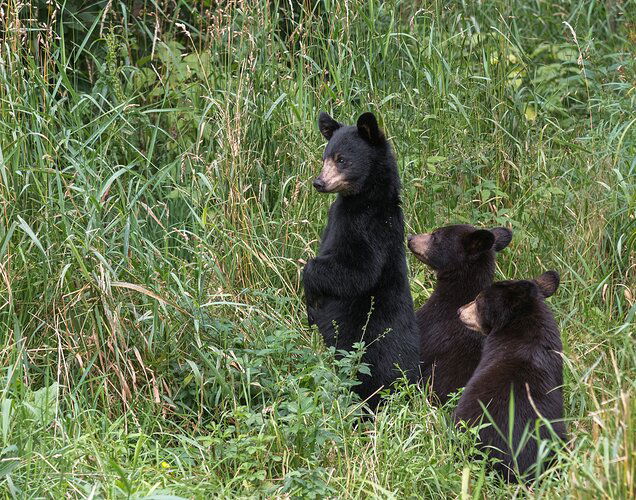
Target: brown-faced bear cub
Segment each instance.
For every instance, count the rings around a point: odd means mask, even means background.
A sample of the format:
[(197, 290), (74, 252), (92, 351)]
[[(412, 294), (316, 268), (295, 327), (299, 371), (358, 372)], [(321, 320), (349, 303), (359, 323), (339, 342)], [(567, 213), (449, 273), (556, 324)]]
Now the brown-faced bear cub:
[[(476, 424), (482, 419), (491, 424), (481, 429), (479, 435), (482, 448), (499, 461), (494, 467), (508, 480), (516, 480), (516, 472), (524, 479), (540, 473), (542, 464), (549, 460), (549, 454), (540, 451), (538, 440), (550, 440), (556, 435), (565, 441), (566, 431), (563, 421), (562, 374), (562, 345), (558, 327), (550, 310), (543, 300), (555, 292), (559, 284), (559, 275), (552, 270), (531, 281), (503, 281), (495, 283), (478, 294), (475, 300), (459, 309), (458, 314), (464, 325), (485, 335), (481, 361), (462, 394), (454, 415), (456, 420)], [(509, 422), (511, 393), (513, 397), (514, 422)], [(546, 424), (545, 420), (551, 421), (552, 433)]]
[(440, 228), (431, 233), (408, 236), (409, 248), (417, 258), (436, 272), (436, 286), (430, 298), (416, 313), (420, 337), (421, 368), (424, 382), (428, 382), (433, 392), (442, 404), (446, 402), (449, 394), (466, 385), (479, 363), (484, 336), (465, 327), (457, 315), (457, 308), (475, 299), (480, 291), (492, 284), (494, 274), (496, 253), (504, 249), (511, 242), (512, 232), (506, 228), (478, 229), (470, 225), (453, 225)]
[(360, 384), (354, 387), (355, 392), (373, 409), (379, 404), (379, 390), (389, 388), (404, 372), (410, 381), (417, 382), (419, 375), (419, 344), (413, 304), (408, 280), (404, 242), (404, 228), (397, 163), (391, 147), (380, 128), (374, 115), (370, 113), (361, 114), (355, 126), (344, 126), (325, 113), (320, 113), (319, 130), (328, 141), (323, 156), (323, 169), (313, 184), (320, 193), (338, 193), (330, 209), (327, 223), (317, 256), (304, 267), (303, 278), (309, 324), (316, 324), (326, 344), (340, 350), (352, 351), (355, 343), (364, 342), (367, 348), (361, 360), (368, 365), (370, 374), (359, 373)]

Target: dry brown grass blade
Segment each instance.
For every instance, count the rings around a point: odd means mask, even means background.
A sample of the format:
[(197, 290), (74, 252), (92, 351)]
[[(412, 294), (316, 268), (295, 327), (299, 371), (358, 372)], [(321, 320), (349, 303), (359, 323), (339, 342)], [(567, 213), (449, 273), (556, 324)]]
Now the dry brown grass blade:
[(188, 312), (174, 303), (162, 297), (156, 293), (140, 285), (127, 282), (117, 281), (111, 282), (111, 287), (123, 288), (135, 291), (143, 294), (156, 300), (165, 305), (170, 306), (176, 309), (183, 314), (187, 315), (191, 317), (192, 315)]

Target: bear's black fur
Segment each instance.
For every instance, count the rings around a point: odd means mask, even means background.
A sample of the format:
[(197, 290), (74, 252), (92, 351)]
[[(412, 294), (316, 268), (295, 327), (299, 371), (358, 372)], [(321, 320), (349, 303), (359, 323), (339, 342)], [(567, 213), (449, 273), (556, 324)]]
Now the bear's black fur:
[(429, 234), (409, 236), (409, 248), (419, 259), (436, 272), (437, 279), (434, 291), (430, 298), (415, 314), (420, 334), (421, 369), (424, 382), (428, 381), (433, 392), (442, 404), (448, 400), (448, 395), (467, 384), (480, 360), (484, 336), (465, 327), (457, 315), (458, 308), (474, 299), (480, 291), (492, 284), (495, 267), (495, 255), (510, 243), (513, 232), (502, 227), (489, 230), (477, 229), (470, 225), (453, 225), (440, 228)]
[[(555, 292), (559, 284), (559, 275), (552, 270), (531, 281), (504, 281), (496, 283), (482, 291), (475, 300), (459, 309), (458, 313), (463, 322), (469, 327), (483, 332), (486, 336), (479, 365), (466, 387), (455, 412), (455, 419), (475, 424), (483, 417), (483, 422), (493, 422), (497, 429), (492, 424), (479, 431), (481, 445), (488, 453), (501, 461), (494, 467), (508, 480), (516, 480), (515, 468), (523, 480), (539, 472), (550, 456), (539, 457), (536, 424), (540, 424), (538, 434), (540, 440), (551, 440), (553, 436), (542, 419), (550, 421), (555, 435), (565, 440), (566, 432), (563, 416), (561, 339), (558, 327), (544, 300)], [(514, 421), (512, 425), (512, 440), (508, 440), (510, 403), (511, 392), (514, 405)], [(529, 435), (524, 445), (522, 437), (526, 428)], [(490, 417), (484, 415), (483, 404)]]
[(316, 324), (327, 345), (350, 352), (354, 343), (364, 341), (366, 348), (362, 361), (369, 365), (371, 375), (359, 374), (360, 383), (354, 389), (373, 410), (379, 402), (378, 391), (391, 385), (404, 371), (410, 382), (418, 381), (419, 345), (412, 298), (409, 287), (404, 246), (404, 224), (400, 201), (400, 185), (395, 157), (373, 114), (367, 113), (360, 116), (355, 127), (342, 125), (325, 113), (320, 113), (319, 129), (328, 142), (323, 155), (323, 170), (313, 184), (319, 192), (337, 192), (338, 196), (331, 207), (317, 257), (309, 261), (305, 267), (303, 277), (309, 321)]

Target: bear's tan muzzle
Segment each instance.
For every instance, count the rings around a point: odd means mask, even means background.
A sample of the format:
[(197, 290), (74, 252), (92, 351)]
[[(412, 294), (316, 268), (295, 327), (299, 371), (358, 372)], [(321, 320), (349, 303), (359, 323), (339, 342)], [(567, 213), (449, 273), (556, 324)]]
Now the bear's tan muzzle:
[(460, 320), (467, 328), (483, 333), (483, 331), (480, 325), (478, 312), (477, 310), (476, 301), (472, 301), (458, 309), (458, 315)]
[(431, 235), (430, 233), (425, 233), (409, 236), (408, 237), (408, 247), (413, 254), (420, 260), (426, 263), (425, 259), (430, 245)]
[(343, 172), (338, 169), (336, 163), (332, 158), (328, 158), (323, 163), (323, 167), (321, 173), (313, 182), (314, 187), (320, 192), (327, 193), (332, 193), (344, 191), (348, 188), (349, 184)]

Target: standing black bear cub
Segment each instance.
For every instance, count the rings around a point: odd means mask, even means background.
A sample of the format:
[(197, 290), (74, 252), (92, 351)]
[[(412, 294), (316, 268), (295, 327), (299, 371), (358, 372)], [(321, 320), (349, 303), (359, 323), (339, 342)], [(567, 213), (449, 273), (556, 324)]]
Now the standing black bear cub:
[(327, 345), (342, 350), (351, 350), (354, 343), (364, 341), (366, 348), (362, 361), (369, 365), (370, 375), (360, 374), (360, 383), (354, 390), (374, 409), (380, 399), (376, 392), (382, 388), (388, 388), (404, 371), (411, 382), (417, 381), (419, 357), (418, 340), (412, 299), (408, 282), (404, 244), (404, 225), (399, 193), (400, 186), (395, 157), (373, 114), (367, 113), (360, 116), (355, 127), (342, 125), (325, 113), (320, 113), (319, 129), (328, 142), (323, 157), (323, 169), (313, 185), (321, 193), (339, 193), (331, 207), (317, 257), (307, 263), (303, 276), (309, 321), (317, 325)]
[(484, 336), (465, 327), (456, 314), (458, 308), (474, 299), (481, 290), (492, 284), (495, 266), (495, 253), (504, 249), (511, 242), (512, 232), (502, 227), (491, 229), (477, 229), (469, 225), (453, 225), (440, 228), (429, 234), (421, 234), (409, 237), (409, 248), (419, 259), (436, 272), (437, 278), (435, 289), (428, 301), (415, 313), (420, 334), (421, 367), (423, 379), (429, 383), (432, 391), (442, 404), (446, 402), (449, 394), (466, 385), (479, 363)]
[[(544, 300), (555, 292), (559, 284), (559, 275), (552, 270), (531, 281), (504, 281), (496, 283), (481, 292), (474, 301), (459, 309), (458, 314), (465, 325), (486, 335), (481, 361), (462, 395), (455, 413), (455, 418), (474, 424), (484, 416), (484, 420), (493, 424), (480, 430), (480, 440), (485, 450), (501, 461), (495, 467), (507, 479), (513, 479), (515, 468), (523, 478), (533, 472), (538, 473), (542, 462), (549, 457), (539, 455), (536, 424), (540, 418), (550, 421), (555, 434), (562, 439), (567, 437), (563, 417), (561, 340), (557, 324)], [(552, 439), (552, 434), (542, 422), (539, 427), (538, 438), (542, 440)], [(510, 401), (511, 393), (514, 399), (514, 422), (509, 423)], [(484, 415), (482, 405), (486, 408), (490, 417)]]

